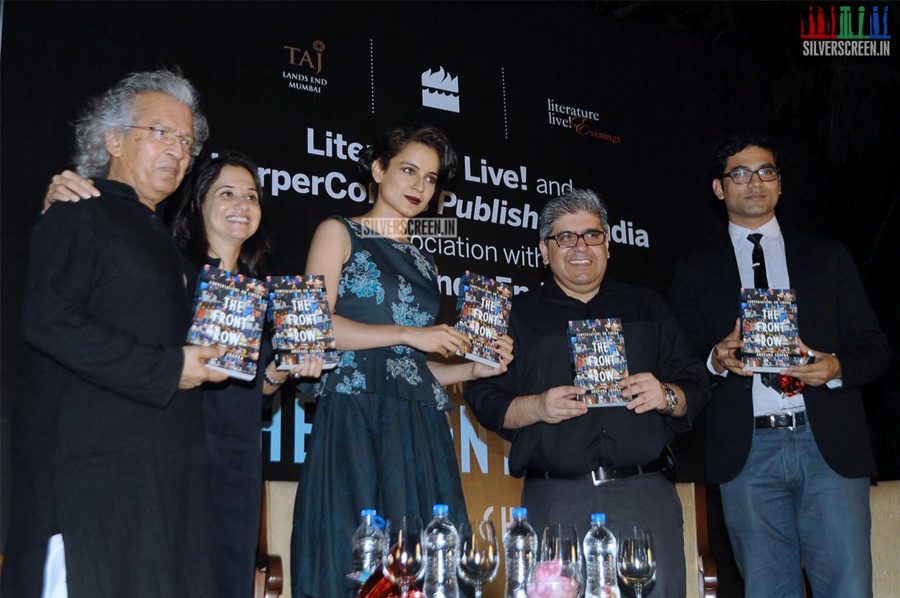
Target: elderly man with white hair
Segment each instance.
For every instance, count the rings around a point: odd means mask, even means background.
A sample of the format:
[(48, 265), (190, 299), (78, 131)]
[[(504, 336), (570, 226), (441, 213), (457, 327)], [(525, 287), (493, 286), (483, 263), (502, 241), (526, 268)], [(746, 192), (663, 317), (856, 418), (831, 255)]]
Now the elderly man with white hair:
[(203, 366), (220, 348), (183, 346), (189, 322), (193, 289), (186, 288), (189, 270), (157, 212), (157, 206), (177, 189), (208, 133), (205, 117), (199, 112), (194, 87), (179, 74), (164, 70), (131, 74), (93, 101), (76, 125), (77, 169), (81, 175), (93, 178), (100, 196), (74, 204), (53, 204), (33, 231), (25, 290), (24, 333), (26, 348), (23, 388), (13, 412), (13, 483), (7, 559), (2, 578), (4, 595), (40, 596), (47, 543), (64, 551), (67, 593), (71, 598), (209, 596), (215, 593), (208, 553), (208, 498), (200, 383), (225, 377)]

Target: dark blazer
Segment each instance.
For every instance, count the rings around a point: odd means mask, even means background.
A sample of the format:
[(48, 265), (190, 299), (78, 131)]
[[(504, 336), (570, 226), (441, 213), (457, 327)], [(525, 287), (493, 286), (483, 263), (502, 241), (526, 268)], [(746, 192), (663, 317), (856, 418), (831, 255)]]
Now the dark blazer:
[[(807, 387), (803, 393), (810, 424), (822, 455), (832, 469), (847, 477), (877, 476), (877, 472), (868, 434), (867, 423), (859, 386), (875, 379), (885, 368), (890, 357), (890, 349), (877, 321), (850, 255), (841, 244), (805, 234), (782, 230), (790, 281), (797, 294), (800, 337), (807, 346), (835, 354), (841, 362), (843, 386), (834, 390), (825, 386)], [(731, 240), (726, 233), (718, 242), (693, 254), (677, 265), (671, 293), (672, 308), (693, 349), (705, 362), (713, 346), (732, 331), (739, 314), (740, 277)], [(749, 453), (753, 429), (752, 378), (733, 375), (713, 377), (712, 397), (707, 412), (706, 446), (707, 475), (709, 482), (720, 483), (731, 480), (741, 471)]]

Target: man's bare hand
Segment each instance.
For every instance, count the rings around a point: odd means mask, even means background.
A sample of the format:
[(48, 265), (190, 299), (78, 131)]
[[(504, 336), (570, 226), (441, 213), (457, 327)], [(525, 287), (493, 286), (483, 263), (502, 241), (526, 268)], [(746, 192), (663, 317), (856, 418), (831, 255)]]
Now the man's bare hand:
[(558, 423), (565, 420), (587, 414), (587, 405), (577, 398), (586, 392), (583, 388), (575, 386), (559, 386), (554, 387), (534, 396), (534, 406), (537, 418), (541, 421), (548, 423)]
[(814, 362), (804, 365), (791, 366), (782, 372), (798, 379), (810, 386), (820, 386), (828, 382), (833, 379), (841, 377), (841, 364), (837, 357), (826, 352), (811, 349), (803, 343), (802, 338), (799, 343), (801, 354), (810, 354), (815, 356)]
[(742, 361), (737, 358), (737, 350), (741, 348), (742, 342), (740, 339), (740, 320), (737, 319), (733, 331), (727, 336), (717, 343), (714, 348), (711, 360), (713, 368), (718, 374), (722, 374), (726, 370), (735, 374), (743, 376), (752, 376), (752, 372), (744, 369), (744, 365)]
[(224, 355), (226, 351), (225, 347), (217, 345), (207, 347), (187, 345), (183, 347), (184, 357), (184, 363), (179, 384), (179, 389), (189, 389), (194, 388), (208, 381), (218, 382), (227, 379), (227, 374), (206, 367), (206, 361)]
[(625, 408), (640, 414), (653, 410), (664, 409), (667, 405), (663, 384), (651, 373), (643, 372), (628, 376), (622, 380), (622, 396), (630, 399)]

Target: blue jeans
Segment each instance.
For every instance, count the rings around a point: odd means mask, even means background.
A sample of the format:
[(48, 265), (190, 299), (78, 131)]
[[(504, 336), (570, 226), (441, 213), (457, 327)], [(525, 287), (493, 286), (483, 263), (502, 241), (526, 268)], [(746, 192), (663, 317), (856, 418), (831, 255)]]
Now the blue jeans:
[(744, 578), (746, 598), (804, 597), (800, 559), (804, 562), (814, 596), (863, 598), (872, 596), (872, 571), (870, 541), (869, 478), (845, 478), (834, 472), (822, 458), (811, 429), (806, 425), (794, 429), (756, 429), (754, 433), (751, 450), (745, 465), (737, 477), (720, 486), (726, 524), (739, 568)]

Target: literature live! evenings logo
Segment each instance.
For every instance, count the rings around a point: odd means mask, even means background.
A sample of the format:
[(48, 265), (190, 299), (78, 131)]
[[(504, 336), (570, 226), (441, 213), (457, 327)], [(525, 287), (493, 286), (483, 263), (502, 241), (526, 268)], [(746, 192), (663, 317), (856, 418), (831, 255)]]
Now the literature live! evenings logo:
[(440, 65), (439, 70), (432, 72), (431, 67), (421, 73), (422, 96), (422, 106), (458, 113), (460, 112), (459, 101), (459, 76), (453, 76)]
[(328, 83), (327, 79), (322, 75), (324, 64), (325, 43), (320, 40), (315, 40), (310, 47), (300, 47), (289, 45), (284, 45), (283, 50), (287, 65), (282, 70), (282, 79), (287, 82), (287, 88), (308, 93), (321, 94)]
[(622, 138), (618, 135), (599, 129), (600, 114), (596, 111), (563, 104), (552, 98), (547, 98), (546, 106), (548, 113), (548, 125), (570, 129), (577, 135), (617, 145), (622, 142)]
[(856, 4), (850, 5), (820, 4), (810, 4), (800, 17), (800, 34), (803, 56), (890, 56), (890, 44), (891, 36), (888, 29), (889, 6)]

